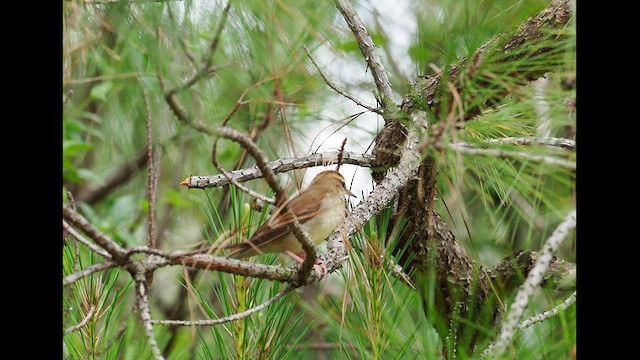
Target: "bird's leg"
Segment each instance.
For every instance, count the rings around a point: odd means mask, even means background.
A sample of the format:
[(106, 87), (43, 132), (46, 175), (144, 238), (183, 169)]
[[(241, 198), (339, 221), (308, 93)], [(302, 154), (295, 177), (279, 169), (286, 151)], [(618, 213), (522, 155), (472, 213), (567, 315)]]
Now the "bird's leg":
[[(285, 253), (292, 257), (296, 261), (301, 264), (303, 263), (305, 258), (306, 258), (305, 254), (297, 254), (289, 250), (286, 250)], [(319, 266), (322, 271), (323, 276), (325, 276), (326, 275), (328, 271), (324, 262), (318, 258), (316, 258), (316, 260), (314, 264), (314, 266)]]

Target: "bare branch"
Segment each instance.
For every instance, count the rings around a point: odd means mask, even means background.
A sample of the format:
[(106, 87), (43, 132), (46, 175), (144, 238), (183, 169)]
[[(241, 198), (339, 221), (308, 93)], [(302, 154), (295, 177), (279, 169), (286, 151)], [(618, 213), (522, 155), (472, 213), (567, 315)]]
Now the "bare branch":
[(451, 148), (456, 151), (463, 153), (482, 155), (492, 156), (500, 158), (521, 158), (536, 162), (541, 162), (575, 171), (576, 169), (576, 163), (574, 162), (556, 158), (549, 156), (517, 151), (510, 151), (494, 149), (481, 149), (473, 147), (457, 145), (459, 144), (451, 144)]
[(80, 242), (96, 253), (110, 260), (112, 257), (109, 253), (87, 240), (71, 226), (67, 222), (63, 220), (63, 227), (66, 231)]
[(241, 319), (246, 317), (267, 307), (275, 302), (288, 293), (297, 288), (293, 286), (288, 286), (287, 288), (280, 292), (270, 299), (259, 305), (240, 313), (225, 317), (216, 319), (191, 321), (173, 320), (151, 320), (151, 323), (155, 325), (184, 326), (210, 326)]
[[(265, 165), (275, 173), (287, 172), (287, 171), (317, 166), (323, 166), (337, 163), (339, 151), (332, 151), (328, 152), (311, 154), (303, 157), (291, 158), (285, 158), (269, 162)], [(229, 184), (228, 179), (223, 175), (210, 175), (202, 176), (194, 175), (186, 179), (182, 184), (190, 188), (203, 188), (224, 186)], [(356, 165), (363, 167), (371, 167), (375, 157), (372, 155), (345, 151), (343, 154), (342, 163)], [(260, 169), (255, 166), (251, 168), (228, 172), (227, 175), (233, 178), (238, 182), (243, 182), (263, 177)]]
[(348, 0), (335, 0), (336, 6), (343, 16), (354, 35), (368, 65), (371, 70), (374, 81), (379, 92), (382, 96), (381, 103), (382, 108), (388, 113), (393, 112), (396, 107), (393, 101), (393, 94), (388, 77), (374, 43), (364, 24), (359, 16), (355, 11)]
[(257, 199), (261, 200), (266, 203), (275, 204), (276, 202), (275, 200), (267, 197), (243, 185), (238, 182), (224, 169), (220, 163), (217, 158), (217, 139), (214, 140), (212, 155), (212, 162), (216, 168), (224, 177), (227, 181), (235, 186), (242, 191)]
[(92, 305), (87, 315), (85, 316), (81, 322), (75, 325), (64, 330), (64, 334), (67, 334), (77, 330), (86, 325), (86, 324), (90, 319), (93, 315), (96, 309), (95, 305)]
[(148, 163), (147, 170), (148, 182), (147, 180), (148, 192), (148, 243), (149, 247), (156, 248), (155, 233), (155, 204), (156, 200), (157, 170), (154, 163), (154, 157), (152, 141), (151, 111), (146, 89), (141, 81), (143, 99), (145, 104), (146, 143), (147, 165)]
[(481, 355), (493, 358), (499, 358), (511, 341), (524, 310), (528, 304), (529, 299), (542, 280), (544, 274), (551, 261), (553, 254), (567, 237), (569, 233), (576, 225), (576, 210), (572, 210), (555, 230), (545, 243), (534, 266), (521, 286), (510, 309), (505, 321), (503, 323), (498, 337), (495, 343), (484, 351)]
[(534, 324), (545, 320), (551, 317), (557, 315), (561, 311), (565, 310), (576, 301), (577, 291), (574, 291), (564, 302), (549, 310), (542, 313), (536, 315), (524, 321), (518, 325), (518, 328), (522, 330)]
[(286, 195), (284, 190), (277, 180), (274, 173), (268, 166), (268, 161), (265, 155), (252, 140), (242, 133), (234, 129), (224, 127), (217, 129), (221, 136), (235, 141), (241, 144), (254, 158), (258, 167), (262, 172), (267, 182), (274, 192), (276, 196), (276, 203), (280, 204), (284, 203), (286, 199)]
[[(295, 214), (289, 208), (286, 202), (282, 209), (293, 216), (292, 227), (292, 231), (302, 247), (306, 255), (301, 267), (296, 284), (300, 286), (307, 283), (307, 279), (311, 273), (315, 262), (317, 258), (315, 247), (307, 231), (302, 228)], [(320, 278), (321, 278), (326, 274), (322, 274)]]
[(74, 211), (68, 206), (63, 204), (63, 217), (72, 224), (84, 232), (96, 242), (100, 246), (112, 255), (114, 261), (121, 262), (124, 258), (126, 251), (110, 238), (101, 232), (90, 223), (86, 218)]
[[(518, 145), (544, 145), (552, 148), (569, 149), (575, 148), (575, 141), (570, 139), (550, 137), (506, 137), (504, 138), (495, 138), (484, 141), (481, 143), (488, 144), (504, 144), (502, 143)], [(453, 146), (475, 147), (475, 145), (467, 142), (459, 142), (452, 144)]]
[(111, 261), (106, 261), (102, 263), (95, 264), (78, 272), (72, 274), (64, 278), (63, 282), (63, 286), (68, 285), (82, 278), (90, 275), (96, 272), (102, 271), (119, 265), (115, 262)]
[(347, 141), (347, 137), (346, 136), (341, 144), (341, 146), (338, 155), (336, 170), (337, 171), (338, 171), (342, 164), (342, 160), (344, 152), (344, 149)]
[(151, 317), (146, 289), (147, 283), (144, 278), (144, 275), (140, 273), (136, 273), (136, 291), (138, 306), (140, 313), (140, 318), (143, 324), (150, 346), (155, 358), (159, 360), (164, 359), (153, 333), (153, 327), (151, 323)]
[(239, 260), (203, 254), (197, 254), (195, 255), (188, 255), (175, 257), (149, 258), (148, 263), (150, 267), (160, 267), (170, 265), (179, 265), (192, 267), (207, 270), (216, 270), (240, 275), (273, 280), (283, 282), (294, 282), (297, 278), (297, 271), (291, 267), (287, 267), (268, 265)]
[(145, 246), (135, 246), (137, 247), (128, 248), (126, 256), (128, 259), (131, 255), (139, 253), (143, 253), (151, 255), (155, 255), (171, 259), (177, 258), (182, 256), (186, 256), (196, 254), (203, 252), (203, 250), (198, 250), (194, 252), (189, 252), (181, 250), (175, 251), (168, 253), (158, 249)]
[(354, 102), (356, 104), (372, 112), (380, 114), (383, 112), (378, 108), (374, 108), (370, 106), (365, 104), (360, 100), (356, 98), (340, 88), (330, 80), (328, 78), (322, 71), (313, 58), (307, 47), (304, 45), (302, 45), (303, 49), (304, 49), (313, 65), (316, 69), (322, 78), (329, 87), (338, 93)]

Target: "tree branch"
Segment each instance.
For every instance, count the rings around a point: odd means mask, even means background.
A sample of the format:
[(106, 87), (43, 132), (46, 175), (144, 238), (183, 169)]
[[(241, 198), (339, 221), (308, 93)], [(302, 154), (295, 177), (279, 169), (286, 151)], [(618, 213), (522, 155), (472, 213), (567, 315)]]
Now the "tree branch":
[(71, 226), (67, 222), (63, 220), (63, 228), (78, 241), (86, 246), (91, 250), (100, 255), (110, 260), (112, 257), (109, 253), (87, 240)]
[(358, 105), (372, 112), (376, 113), (381, 114), (381, 110), (377, 108), (374, 108), (365, 104), (364, 103), (340, 88), (335, 84), (331, 81), (328, 78), (322, 71), (317, 64), (311, 55), (308, 49), (305, 45), (302, 45), (303, 48), (313, 65), (327, 85), (332, 89), (341, 95), (349, 99)]
[(115, 262), (111, 261), (106, 261), (102, 263), (95, 264), (80, 271), (67, 276), (63, 280), (63, 286), (68, 285), (82, 278), (90, 275), (96, 272), (102, 271), (119, 265)]
[(463, 153), (481, 155), (491, 156), (499, 158), (520, 158), (535, 162), (541, 162), (560, 167), (575, 171), (576, 169), (576, 162), (556, 158), (549, 156), (524, 152), (493, 149), (482, 149), (473, 147), (466, 145), (461, 146), (457, 144), (451, 144), (451, 148), (455, 151)]
[(81, 322), (64, 330), (65, 335), (81, 328), (86, 325), (86, 324), (90, 319), (93, 315), (96, 309), (95, 305), (92, 305), (88, 313), (83, 319)]
[[(542, 145), (553, 148), (564, 149), (575, 149), (575, 141), (570, 139), (550, 137), (505, 137), (503, 138), (494, 138), (483, 141), (479, 144), (502, 144), (525, 145)], [(466, 142), (457, 142), (459, 143), (450, 144), (455, 147), (476, 147), (476, 145)]]
[(127, 252), (114, 241), (94, 227), (86, 218), (74, 211), (67, 205), (63, 204), (63, 218), (84, 232), (95, 241), (95, 242), (109, 253), (117, 263), (122, 263)]
[[(267, 197), (241, 184), (232, 177), (224, 168), (220, 163), (217, 158), (217, 139), (214, 140), (212, 155), (212, 163), (225, 179), (231, 184), (232, 184), (242, 191), (253, 197), (262, 201), (266, 203), (275, 204), (276, 200)], [(189, 178), (180, 184), (189, 186), (187, 185), (190, 183)]]
[(542, 313), (536, 315), (522, 322), (518, 325), (518, 329), (522, 330), (534, 324), (545, 320), (551, 317), (557, 315), (561, 311), (565, 310), (576, 301), (577, 291), (574, 291), (564, 302), (553, 308), (549, 310)]
[(151, 323), (151, 318), (146, 288), (148, 284), (143, 274), (139, 272), (136, 275), (136, 294), (138, 306), (140, 313), (140, 318), (143, 324), (152, 352), (157, 360), (163, 360), (164, 358), (159, 348), (153, 332), (153, 327)]
[[(325, 166), (337, 163), (338, 151), (328, 151), (330, 152), (316, 153), (301, 157), (293, 158), (284, 158), (269, 162), (265, 165), (275, 173), (281, 173), (296, 169), (300, 169), (317, 166)], [(227, 185), (231, 182), (223, 175), (202, 175), (204, 176), (193, 175), (184, 180), (182, 184), (190, 188), (201, 188), (218, 187)], [(363, 167), (371, 167), (375, 159), (373, 155), (350, 152), (344, 152), (343, 156), (342, 163), (356, 165)], [(263, 177), (261, 170), (255, 166), (251, 168), (227, 172), (227, 175), (239, 182), (243, 182)]]
[(216, 319), (191, 321), (173, 320), (151, 320), (151, 323), (157, 325), (182, 326), (206, 326), (215, 325), (244, 318), (269, 306), (288, 293), (294, 290), (297, 287), (289, 286), (270, 299), (259, 305), (240, 313), (225, 317)]
[(382, 97), (380, 103), (386, 114), (394, 112), (398, 109), (393, 102), (393, 92), (386, 71), (373, 41), (371, 37), (358, 14), (355, 11), (348, 0), (335, 0), (336, 6), (343, 16), (349, 27), (353, 33), (365, 59), (369, 68), (371, 69), (372, 75), (377, 88)]
[(156, 247), (155, 216), (155, 209), (157, 185), (157, 179), (158, 171), (154, 162), (154, 158), (151, 121), (151, 111), (147, 94), (144, 84), (140, 81), (145, 108), (146, 143), (147, 163), (147, 172), (148, 208), (148, 246), (153, 248)]

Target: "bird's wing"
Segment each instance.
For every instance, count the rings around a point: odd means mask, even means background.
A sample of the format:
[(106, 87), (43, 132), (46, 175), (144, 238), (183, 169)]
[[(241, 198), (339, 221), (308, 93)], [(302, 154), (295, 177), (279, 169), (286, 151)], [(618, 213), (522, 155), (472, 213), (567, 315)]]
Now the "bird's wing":
[[(277, 240), (291, 232), (290, 226), (294, 219), (291, 213), (283, 211), (283, 205), (272, 214), (272, 216), (259, 228), (258, 228), (251, 238), (241, 243), (228, 247), (237, 249), (227, 255), (233, 257), (252, 248), (258, 248)], [(299, 223), (303, 224), (318, 213), (323, 199), (325, 195), (325, 191), (309, 189), (290, 199), (287, 203), (291, 212), (295, 213)]]

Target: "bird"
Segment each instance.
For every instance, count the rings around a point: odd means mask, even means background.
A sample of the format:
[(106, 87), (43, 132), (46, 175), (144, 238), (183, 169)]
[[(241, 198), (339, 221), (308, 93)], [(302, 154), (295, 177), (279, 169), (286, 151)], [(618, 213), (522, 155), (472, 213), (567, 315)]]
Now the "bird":
[[(319, 173), (305, 189), (289, 199), (272, 213), (268, 220), (261, 225), (250, 238), (237, 244), (227, 246), (226, 249), (233, 250), (225, 256), (236, 259), (242, 259), (261, 254), (272, 253), (286, 253), (300, 263), (304, 261), (305, 253), (300, 243), (293, 232), (293, 216), (288, 212), (283, 210), (286, 203), (301, 225), (308, 233), (314, 245), (318, 245), (329, 236), (346, 216), (346, 195), (356, 197), (346, 186), (344, 178), (337, 170), (327, 170)], [(326, 275), (326, 267), (319, 263)]]

